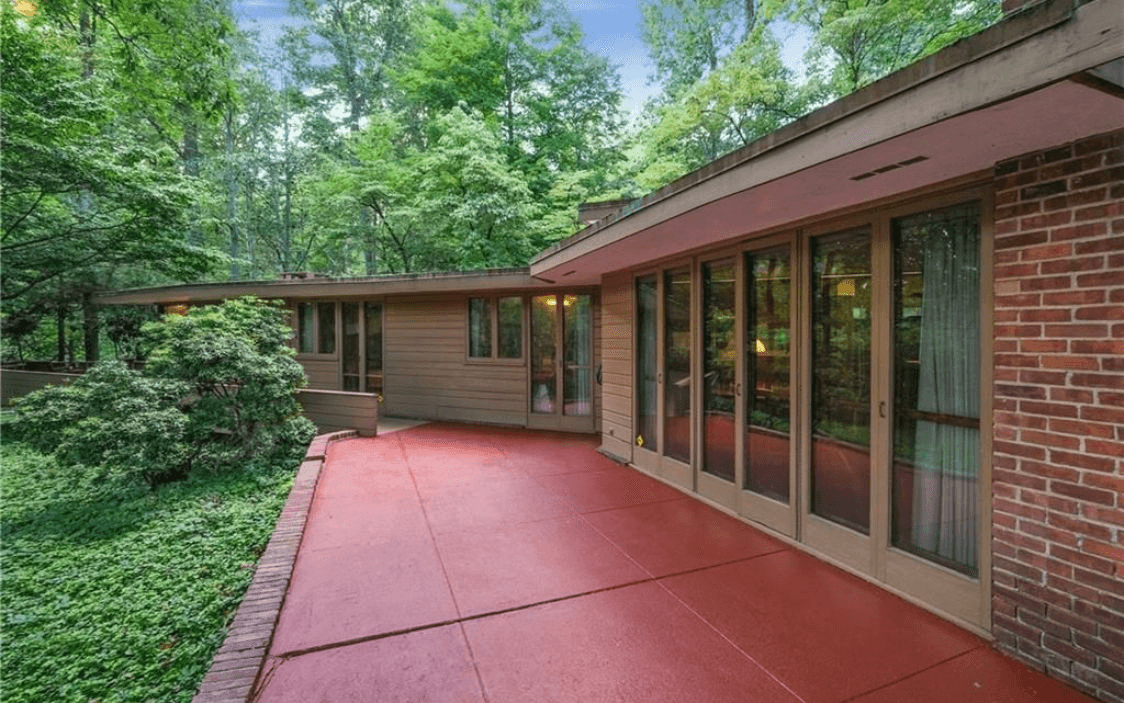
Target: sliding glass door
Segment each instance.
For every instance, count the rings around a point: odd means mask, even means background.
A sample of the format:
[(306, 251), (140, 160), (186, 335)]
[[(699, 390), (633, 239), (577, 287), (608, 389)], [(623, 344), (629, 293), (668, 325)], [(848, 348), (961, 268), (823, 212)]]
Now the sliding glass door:
[(845, 565), (970, 623), (985, 624), (988, 616), (988, 540), (986, 459), (990, 450), (980, 419), (988, 417), (988, 335), (989, 248), (981, 200), (961, 194), (851, 217), (796, 233), (780, 234), (642, 274), (635, 278), (635, 463)]
[(734, 257), (702, 263), (702, 357), (703, 441), (702, 471), (732, 484), (735, 479), (735, 392), (737, 357), (736, 300), (736, 285), (737, 263)]
[(690, 267), (666, 272), (664, 276), (663, 310), (664, 322), (664, 400), (662, 452), (664, 456), (689, 466), (692, 460), (692, 348), (693, 344), (691, 322), (692, 280)]
[(871, 238), (867, 230), (812, 239), (811, 251), (812, 268), (811, 353), (811, 470), (810, 485), (811, 513), (864, 534), (870, 532), (871, 358)]
[(531, 297), (530, 374), (530, 412), (529, 425), (533, 427), (579, 431), (594, 431), (593, 386), (593, 298), (587, 294), (551, 294)]
[(898, 219), (893, 222), (894, 270), (894, 313), (893, 340), (894, 390), (891, 542), (893, 546), (971, 576), (978, 575), (977, 534), (980, 419), (979, 301), (980, 279), (978, 207), (973, 204)]

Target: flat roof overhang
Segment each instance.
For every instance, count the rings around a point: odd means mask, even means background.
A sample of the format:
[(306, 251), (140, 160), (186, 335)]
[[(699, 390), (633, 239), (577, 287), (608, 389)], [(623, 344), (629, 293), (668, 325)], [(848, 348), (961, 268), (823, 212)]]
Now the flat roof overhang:
[(285, 299), (290, 300), (313, 299), (365, 298), (392, 295), (415, 295), (472, 292), (498, 293), (504, 291), (517, 291), (551, 288), (550, 284), (529, 275), (527, 269), (504, 269), (473, 272), (412, 274), (338, 279), (321, 277), (293, 280), (206, 283), (128, 290), (95, 295), (95, 301), (100, 304), (178, 304), (218, 302), (225, 299), (249, 295), (267, 299)]
[(1101, 79), (1086, 79), (1084, 72), (1119, 60), (1124, 53), (1124, 0), (1098, 0), (1074, 9), (1072, 2), (1057, 0), (1040, 5), (824, 108), (672, 184), (613, 217), (592, 226), (538, 256), (531, 264), (531, 275), (575, 286), (599, 282), (605, 273), (637, 267), (705, 247), (716, 246), (992, 169), (998, 161), (1124, 127), (1124, 92)]

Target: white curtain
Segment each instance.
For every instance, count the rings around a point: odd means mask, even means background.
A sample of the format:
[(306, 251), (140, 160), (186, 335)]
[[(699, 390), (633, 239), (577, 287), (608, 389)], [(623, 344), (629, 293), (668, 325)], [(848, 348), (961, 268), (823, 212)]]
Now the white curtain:
[[(923, 279), (919, 360), (918, 411), (979, 419), (979, 227), (974, 213), (958, 209), (928, 224), (923, 249)], [(977, 562), (977, 501), (979, 428), (920, 419), (916, 426), (913, 536), (917, 547), (966, 566), (974, 572)]]

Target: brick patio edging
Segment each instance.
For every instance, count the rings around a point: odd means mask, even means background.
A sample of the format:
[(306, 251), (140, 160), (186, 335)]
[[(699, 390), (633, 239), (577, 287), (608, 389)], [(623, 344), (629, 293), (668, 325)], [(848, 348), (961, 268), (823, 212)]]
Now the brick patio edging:
[(329, 443), (359, 435), (354, 429), (316, 436), (310, 443), (267, 547), (257, 564), (253, 578), (230, 624), (225, 640), (214, 656), (209, 669), (191, 703), (245, 703), (253, 692), (259, 673), (266, 658), (287, 590), (314, 493)]

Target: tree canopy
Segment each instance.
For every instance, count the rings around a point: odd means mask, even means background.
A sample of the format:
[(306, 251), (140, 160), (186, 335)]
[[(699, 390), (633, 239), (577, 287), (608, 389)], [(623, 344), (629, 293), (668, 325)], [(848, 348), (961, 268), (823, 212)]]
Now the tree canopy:
[[(131, 348), (106, 335), (120, 321), (92, 304), (92, 293), (110, 288), (205, 280), (274, 278), (280, 271), (309, 270), (341, 276), (524, 265), (534, 253), (577, 230), (576, 207), (582, 201), (639, 196), (830, 101), (986, 26), (1000, 15), (996, 0), (643, 0), (641, 33), (651, 56), (657, 95), (631, 123), (624, 111), (621, 78), (612, 61), (588, 49), (579, 23), (560, 0), (290, 0), (293, 23), (273, 52), (236, 26), (227, 0), (173, 0), (157, 5), (100, 0), (40, 3), (37, 15), (24, 17), (2, 2), (2, 110), (0, 319), (4, 329), (4, 355), (96, 359), (101, 337), (119, 351)], [(806, 39), (803, 67), (791, 65), (778, 36)]]

